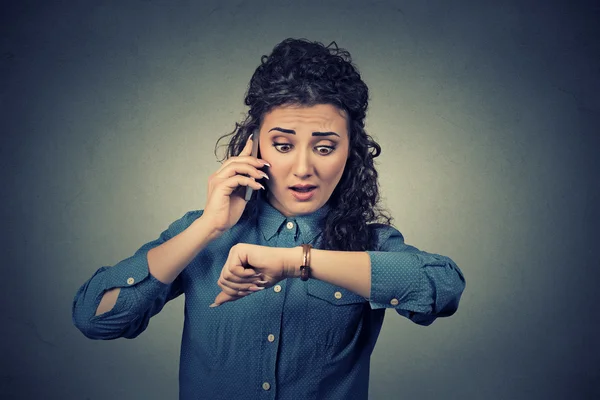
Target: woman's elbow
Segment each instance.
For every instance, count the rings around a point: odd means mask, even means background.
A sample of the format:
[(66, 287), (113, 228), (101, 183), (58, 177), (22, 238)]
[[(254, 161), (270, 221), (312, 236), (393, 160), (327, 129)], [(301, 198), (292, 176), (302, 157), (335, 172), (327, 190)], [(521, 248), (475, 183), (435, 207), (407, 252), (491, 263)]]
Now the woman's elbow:
[(72, 316), (72, 320), (75, 327), (85, 336), (90, 339), (101, 339), (98, 331), (94, 324), (91, 320), (94, 313), (86, 312), (79, 307), (74, 306)]
[(95, 310), (87, 310), (76, 305), (73, 308), (72, 319), (74, 326), (86, 337), (93, 340), (109, 340), (119, 338), (124, 336), (124, 330), (121, 323), (116, 323), (109, 318), (105, 318), (95, 315)]
[(435, 297), (435, 303), (434, 314), (438, 317), (449, 317), (456, 313), (458, 309), (459, 303), (466, 286), (466, 282), (463, 274), (455, 267), (454, 274), (448, 274), (444, 284), (437, 285), (435, 291), (437, 294)]

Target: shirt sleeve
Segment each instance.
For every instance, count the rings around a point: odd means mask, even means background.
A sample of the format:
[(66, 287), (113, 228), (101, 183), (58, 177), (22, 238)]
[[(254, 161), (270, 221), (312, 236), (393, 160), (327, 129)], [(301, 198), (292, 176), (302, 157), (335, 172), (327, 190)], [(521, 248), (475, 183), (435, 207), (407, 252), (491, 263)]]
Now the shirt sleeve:
[[(180, 274), (171, 284), (162, 283), (149, 273), (147, 255), (149, 250), (167, 241), (187, 228), (196, 219), (201, 216), (202, 211), (190, 211), (181, 218), (173, 223), (154, 240), (143, 245), (130, 257), (110, 267), (104, 266), (98, 269), (89, 280), (80, 287), (75, 296), (72, 307), (72, 317), (74, 325), (86, 336), (92, 339), (113, 339), (121, 337), (130, 338), (136, 337), (147, 328), (150, 318), (159, 312), (167, 302), (177, 297), (184, 292)], [(117, 287), (121, 289), (114, 307), (109, 311), (98, 316), (94, 315), (105, 292)]]
[(371, 262), (371, 289), (369, 301), (372, 309), (387, 308), (394, 308), (399, 314), (408, 318), (417, 324), (426, 326), (431, 324), (436, 318), (450, 316), (456, 312), (460, 298), (466, 286), (466, 282), (462, 272), (450, 257), (425, 252), (406, 244), (401, 233), (391, 226), (385, 226), (377, 231), (379, 242), (378, 251), (368, 251)]

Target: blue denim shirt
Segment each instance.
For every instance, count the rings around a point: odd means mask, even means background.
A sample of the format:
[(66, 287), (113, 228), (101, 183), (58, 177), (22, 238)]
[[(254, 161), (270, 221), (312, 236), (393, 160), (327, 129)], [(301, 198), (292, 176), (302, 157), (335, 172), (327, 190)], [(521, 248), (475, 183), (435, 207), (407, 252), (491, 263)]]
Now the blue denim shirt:
[[(161, 310), (166, 302), (185, 293), (185, 315), (180, 358), (180, 399), (222, 399), (243, 398), (271, 400), (324, 399), (367, 399), (370, 358), (382, 325), (386, 307), (420, 325), (430, 325), (437, 317), (450, 316), (456, 311), (465, 283), (462, 273), (449, 257), (424, 252), (406, 244), (400, 232), (391, 226), (377, 225), (378, 247), (368, 252), (371, 263), (371, 297), (366, 299), (350, 291), (319, 280), (285, 279), (275, 286), (214, 308), (208, 308), (220, 291), (216, 283), (231, 247), (240, 242), (275, 247), (293, 247), (309, 242), (316, 248), (320, 247), (321, 219), (327, 214), (328, 205), (309, 215), (287, 218), (265, 201), (260, 201), (258, 223), (243, 218), (227, 232), (204, 248), (171, 284), (164, 284), (148, 273), (147, 251), (180, 233), (202, 215), (202, 211), (191, 211), (173, 223), (155, 240), (144, 245), (132, 256), (111, 267), (102, 267), (78, 290), (73, 303), (73, 322), (87, 337), (95, 339), (134, 338), (147, 328), (150, 318)], [(94, 314), (104, 292), (115, 287), (122, 287), (113, 310), (98, 316)]]

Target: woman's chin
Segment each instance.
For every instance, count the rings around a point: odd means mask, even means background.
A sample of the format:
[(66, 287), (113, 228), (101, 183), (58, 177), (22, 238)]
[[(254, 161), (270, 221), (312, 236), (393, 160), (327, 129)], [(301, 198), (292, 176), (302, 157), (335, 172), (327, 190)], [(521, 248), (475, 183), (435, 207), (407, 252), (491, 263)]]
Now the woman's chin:
[(316, 211), (320, 206), (319, 200), (314, 197), (309, 200), (311, 201), (299, 201), (294, 198), (283, 201), (279, 201), (278, 196), (269, 195), (269, 201), (272, 206), (277, 209), (283, 214), (287, 216), (293, 216), (310, 214)]

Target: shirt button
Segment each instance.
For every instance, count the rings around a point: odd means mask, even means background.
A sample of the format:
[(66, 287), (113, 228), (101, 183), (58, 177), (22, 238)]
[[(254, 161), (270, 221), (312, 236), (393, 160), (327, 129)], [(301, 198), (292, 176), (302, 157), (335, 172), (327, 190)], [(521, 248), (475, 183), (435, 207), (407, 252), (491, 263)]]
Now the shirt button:
[(127, 284), (130, 285), (132, 285), (135, 281), (133, 277), (129, 277), (127, 280)]
[(336, 299), (341, 299), (342, 297), (342, 293), (338, 291), (334, 293), (334, 295)]
[(269, 342), (273, 342), (275, 340), (275, 336), (273, 334), (269, 334), (268, 336), (268, 340)]
[(277, 293), (279, 293), (281, 290), (282, 289), (280, 285), (275, 285), (274, 287), (274, 291)]
[(288, 229), (292, 229), (294, 226), (293, 222), (288, 222), (286, 225), (286, 226)]
[(394, 298), (390, 301), (390, 302), (391, 305), (395, 306), (399, 304), (399, 303), (398, 299)]
[(266, 391), (270, 389), (270, 384), (268, 382), (265, 382), (262, 384), (262, 388)]

